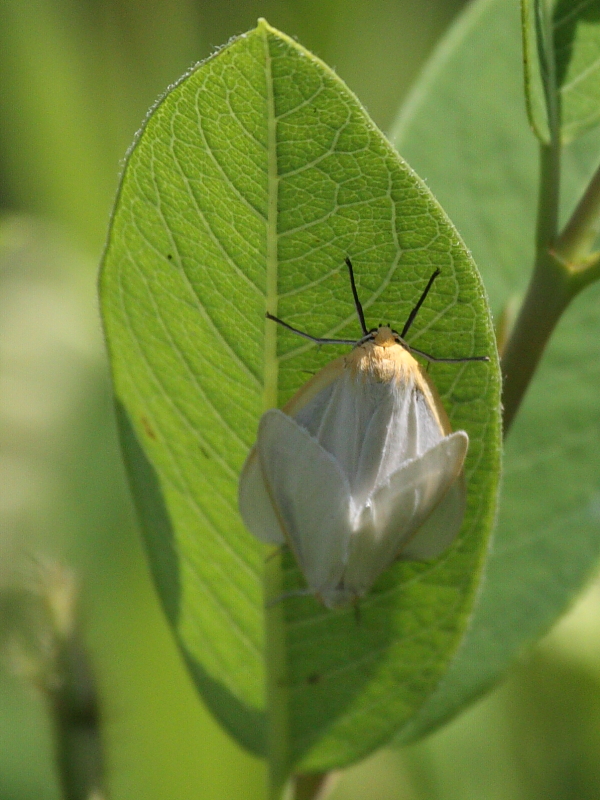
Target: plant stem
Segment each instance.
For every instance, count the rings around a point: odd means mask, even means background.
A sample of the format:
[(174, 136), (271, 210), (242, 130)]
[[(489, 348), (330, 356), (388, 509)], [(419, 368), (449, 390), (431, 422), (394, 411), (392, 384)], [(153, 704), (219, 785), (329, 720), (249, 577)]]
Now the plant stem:
[(101, 788), (103, 780), (103, 762), (100, 730), (98, 700), (85, 655), (77, 638), (62, 643), (59, 655), (59, 668), (62, 681), (55, 691), (48, 692), (54, 726), (57, 767), (65, 800), (88, 800), (91, 796), (102, 798)]
[(598, 167), (569, 221), (559, 237), (554, 248), (555, 254), (573, 269), (577, 270), (578, 263), (587, 258), (600, 232), (600, 167)]
[(504, 429), (506, 435), (518, 410), (530, 381), (537, 367), (550, 336), (573, 294), (570, 285), (569, 277), (561, 264), (547, 252), (545, 257), (538, 257), (526, 296), (513, 331), (507, 343), (502, 360), (503, 382)]
[(504, 429), (506, 435), (517, 412), (553, 329), (570, 299), (568, 276), (563, 265), (549, 252), (557, 236), (560, 175), (560, 145), (555, 136), (550, 144), (540, 144), (540, 186), (538, 200), (538, 217), (536, 235), (536, 258), (532, 276), (525, 299), (512, 332), (507, 342), (502, 359), (503, 386)]
[(321, 773), (309, 773), (299, 774), (295, 776), (295, 791), (294, 800), (324, 800), (331, 790), (333, 782), (336, 780), (337, 773), (333, 772), (325, 772)]
[(600, 167), (596, 172), (561, 234), (557, 236), (560, 144), (556, 142), (541, 147), (541, 168), (538, 222), (536, 240), (536, 259), (531, 280), (514, 328), (506, 345), (502, 358), (504, 384), (503, 395), (505, 435), (508, 432), (554, 328), (570, 301), (586, 286), (600, 278), (600, 253), (589, 255), (600, 229)]
[(36, 569), (31, 590), (37, 614), (34, 631), (37, 648), (30, 656), (30, 678), (45, 698), (49, 711), (54, 732), (56, 766), (64, 800), (101, 800), (103, 796), (103, 752), (100, 731), (100, 705), (93, 675), (85, 649), (78, 617), (78, 582), (72, 570), (62, 564), (39, 557), (35, 565)]
[(540, 144), (540, 183), (538, 197), (538, 212), (536, 234), (536, 260), (541, 260), (556, 240), (558, 230), (559, 199), (560, 177), (560, 160), (561, 148), (558, 140), (553, 140), (550, 144)]

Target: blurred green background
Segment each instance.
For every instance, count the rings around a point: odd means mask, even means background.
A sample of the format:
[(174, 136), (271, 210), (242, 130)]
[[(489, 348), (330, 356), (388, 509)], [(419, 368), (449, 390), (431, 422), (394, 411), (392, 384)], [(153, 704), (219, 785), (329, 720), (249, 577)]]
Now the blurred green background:
[[(298, 39), (336, 69), (385, 131), (421, 64), (462, 4), (461, 0), (294, 0), (274, 2), (191, 0), (1, 0), (0, 13), (0, 594), (12, 598), (30, 575), (32, 554), (59, 558), (76, 569), (82, 584), (81, 610), (86, 639), (102, 702), (109, 791), (112, 799), (261, 798), (264, 776), (263, 765), (239, 749), (214, 723), (191, 687), (157, 602), (131, 508), (115, 436), (108, 376), (95, 295), (96, 273), (123, 156), (150, 105), (184, 70), (236, 34), (252, 28), (259, 16)], [(387, 749), (341, 775), (334, 800), (493, 800), (600, 798), (600, 589), (595, 584), (557, 628), (499, 689), (427, 741), (404, 750)], [(18, 674), (9, 652), (15, 629), (9, 612), (3, 616), (3, 651), (0, 669), (0, 797), (4, 800), (56, 800), (60, 795), (53, 762), (51, 730), (43, 698)]]

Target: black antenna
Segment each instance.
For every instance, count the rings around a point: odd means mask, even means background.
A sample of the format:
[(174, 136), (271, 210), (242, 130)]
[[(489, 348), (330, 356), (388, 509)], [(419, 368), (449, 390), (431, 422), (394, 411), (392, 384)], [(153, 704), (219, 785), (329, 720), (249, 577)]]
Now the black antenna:
[(364, 335), (368, 335), (363, 309), (357, 293), (352, 264), (350, 258), (346, 255), (345, 262), (348, 267), (355, 306), (361, 326), (362, 332)]
[(440, 275), (440, 270), (438, 267), (431, 276), (420, 298), (415, 306), (410, 313), (400, 335), (402, 339), (404, 339), (416, 316), (427, 296), (435, 280)]
[(327, 344), (341, 344), (356, 345), (356, 339), (332, 339), (315, 337), (307, 333), (293, 327), (287, 323), (266, 311), (265, 317), (277, 323), (296, 334), (320, 345)]
[[(294, 327), (268, 312), (264, 316), (294, 333), (318, 345), (331, 344), (342, 344), (356, 346), (374, 338), (374, 333), (367, 330), (363, 309), (359, 299), (354, 278), (353, 267), (349, 257), (345, 257), (345, 262), (348, 267), (355, 306), (364, 336), (358, 340), (352, 339), (340, 339), (316, 337)], [(404, 337), (412, 324), (419, 310), (426, 298), (436, 278), (441, 272), (437, 268), (430, 278), (419, 300), (411, 312), (400, 335), (401, 344), (408, 350), (415, 353), (430, 362), (437, 363), (460, 363), (472, 361), (490, 361), (488, 356), (480, 356), (457, 358), (439, 358), (431, 355), (409, 345), (404, 341)]]
[[(328, 344), (340, 344), (357, 345), (356, 339), (334, 339), (315, 337), (292, 326), (266, 311), (266, 318), (276, 322), (291, 331), (319, 345)], [(363, 309), (359, 299), (354, 278), (353, 267), (349, 257), (345, 257), (345, 261), (348, 267), (353, 296), (363, 335), (368, 336), (369, 334), (366, 326)]]
[(460, 363), (474, 361), (478, 361), (489, 362), (489, 356), (479, 356), (456, 358), (445, 358), (435, 357), (409, 345), (405, 342), (403, 342), (404, 347), (411, 352), (421, 356), (429, 362), (436, 363)]
[[(403, 342), (404, 346), (411, 352), (415, 353), (425, 358), (428, 362), (437, 363), (460, 363), (472, 361), (478, 361), (489, 362), (489, 356), (480, 356), (456, 358), (443, 358), (435, 357), (407, 344)], [(431, 276), (420, 298), (415, 306), (410, 313), (408, 318), (401, 332), (400, 337), (403, 341), (405, 336), (427, 296), (435, 280), (439, 275), (441, 271), (438, 267)]]

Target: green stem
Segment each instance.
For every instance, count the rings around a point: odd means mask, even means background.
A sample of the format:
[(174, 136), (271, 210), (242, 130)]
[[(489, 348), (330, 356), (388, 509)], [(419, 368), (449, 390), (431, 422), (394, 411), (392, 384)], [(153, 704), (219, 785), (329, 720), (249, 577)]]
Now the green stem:
[(563, 266), (549, 251), (556, 238), (558, 222), (558, 205), (560, 178), (560, 145), (555, 138), (550, 144), (542, 144), (540, 148), (540, 182), (536, 239), (536, 259), (533, 273), (527, 293), (513, 330), (506, 344), (502, 359), (503, 385), (504, 429), (506, 435), (519, 408), (530, 381), (537, 367), (550, 336), (554, 328), (571, 297), (568, 276)]
[(538, 257), (530, 284), (516, 323), (506, 347), (502, 361), (503, 381), (504, 428), (507, 433), (518, 410), (530, 381), (537, 367), (551, 334), (573, 295), (568, 274), (557, 260), (547, 253), (545, 257)]
[[(600, 166), (595, 173), (571, 217), (555, 244), (554, 251), (556, 255), (574, 270), (578, 270), (578, 265), (587, 258), (600, 232)], [(586, 269), (589, 265), (584, 262), (581, 266)]]
[(556, 239), (558, 231), (560, 172), (560, 145), (558, 141), (554, 141), (549, 144), (540, 144), (540, 182), (538, 198), (538, 212), (536, 236), (536, 261), (543, 260), (545, 255)]
[(571, 279), (578, 292), (579, 291), (594, 282), (600, 279), (600, 252), (595, 252), (579, 262), (571, 271)]
[(536, 238), (537, 254), (532, 278), (514, 328), (506, 345), (502, 358), (504, 383), (503, 396), (505, 434), (510, 427), (555, 326), (569, 303), (583, 288), (600, 278), (600, 253), (589, 254), (600, 230), (600, 167), (596, 172), (562, 233), (557, 235), (559, 174), (559, 144), (542, 145), (541, 154), (541, 172), (537, 234)]
[(321, 773), (307, 773), (295, 775), (295, 789), (294, 800), (324, 800), (328, 796), (337, 777), (337, 773), (333, 772), (325, 772)]
[[(541, 3), (536, 8), (536, 33), (546, 101), (550, 142), (541, 146), (541, 159), (535, 265), (524, 302), (502, 355), (504, 423), (505, 434), (508, 432), (554, 328), (569, 303), (581, 289), (600, 277), (600, 254), (589, 255), (600, 230), (600, 167), (596, 172), (562, 233), (558, 233), (558, 215), (560, 180), (560, 105), (556, 84), (554, 42), (549, 7)], [(528, 3), (523, 0), (523, 21), (528, 13)]]
[(65, 800), (89, 800), (90, 796), (102, 797), (101, 788), (103, 780), (103, 762), (101, 745), (98, 700), (85, 655), (76, 636), (60, 644), (58, 660), (60, 684), (55, 690), (48, 692), (54, 725), (57, 768)]

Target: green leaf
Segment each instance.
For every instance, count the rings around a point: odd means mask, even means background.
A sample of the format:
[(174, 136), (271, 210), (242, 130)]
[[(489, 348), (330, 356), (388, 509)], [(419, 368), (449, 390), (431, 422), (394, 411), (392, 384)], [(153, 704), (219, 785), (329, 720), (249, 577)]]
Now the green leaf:
[(546, 0), (521, 0), (521, 31), (523, 51), (523, 63), (526, 106), (530, 124), (540, 141), (548, 143), (553, 136), (559, 137), (560, 124), (553, 40), (553, 32), (550, 6)]
[[(455, 230), (422, 183), (400, 159), (335, 74), (296, 43), (261, 21), (256, 29), (235, 40), (182, 79), (153, 110), (130, 153), (113, 216), (101, 281), (101, 299), (126, 456), (156, 582), (177, 639), (205, 701), (236, 738), (254, 751), (265, 753), (268, 716), (276, 769), (321, 770), (351, 762), (387, 740), (422, 705), (440, 681), (468, 623), (495, 510), (500, 451), (499, 374), (490, 319), (478, 274)], [(263, 571), (285, 591), (305, 586), (288, 552), (283, 554), (283, 577), (270, 550), (252, 539), (242, 526), (236, 503), (237, 480), (264, 408), (285, 402), (313, 373), (347, 348), (317, 348), (264, 319), (267, 308), (295, 326), (322, 336), (358, 337), (360, 333), (343, 258), (352, 257), (369, 325), (384, 320), (401, 326), (436, 266), (443, 270), (411, 330), (411, 344), (440, 356), (490, 354), (491, 363), (435, 364), (430, 368), (454, 427), (467, 429), (471, 441), (467, 464), (468, 509), (458, 542), (435, 563), (398, 563), (385, 573), (361, 604), (359, 621), (353, 609), (327, 611), (313, 597), (290, 597), (264, 610)]]
[(541, 141), (548, 142), (552, 131), (564, 142), (570, 141), (600, 122), (600, 0), (522, 0), (522, 28), (527, 106), (531, 124)]
[[(522, 650), (538, 638), (567, 607), (595, 567), (600, 550), (600, 490), (597, 454), (599, 437), (598, 390), (600, 374), (600, 288), (596, 285), (578, 296), (558, 326), (508, 439), (499, 518), (482, 586), (467, 635), (446, 677), (402, 736), (406, 740), (434, 728), (493, 683)], [(455, 222), (481, 269), (494, 311), (499, 313), (525, 290), (533, 257), (538, 168), (537, 145), (528, 128), (522, 97), (518, 12), (512, 0), (481, 0), (470, 7), (442, 43), (396, 125), (393, 138), (400, 152), (419, 170)], [(594, 169), (600, 147), (597, 130), (565, 150), (563, 162), (563, 217), (573, 206)]]

